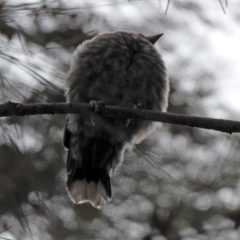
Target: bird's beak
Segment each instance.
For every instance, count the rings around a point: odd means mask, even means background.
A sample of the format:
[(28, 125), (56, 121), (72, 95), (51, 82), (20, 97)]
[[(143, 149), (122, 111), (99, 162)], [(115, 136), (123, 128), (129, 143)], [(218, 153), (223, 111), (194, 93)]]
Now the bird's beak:
[(151, 36), (145, 37), (153, 44), (155, 44), (159, 38), (164, 34), (162, 33), (160, 34), (159, 34)]

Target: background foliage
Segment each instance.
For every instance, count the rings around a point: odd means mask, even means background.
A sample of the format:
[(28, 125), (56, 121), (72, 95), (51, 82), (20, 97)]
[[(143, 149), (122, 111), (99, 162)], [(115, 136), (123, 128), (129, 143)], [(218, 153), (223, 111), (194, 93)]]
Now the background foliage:
[[(147, 240), (182, 239), (240, 239), (240, 185), (239, 136), (169, 125), (165, 125), (140, 145), (132, 152), (127, 152), (123, 166), (112, 180), (113, 186), (113, 200), (100, 210), (95, 209), (89, 205), (73, 205), (69, 199), (65, 190), (66, 172), (66, 154), (62, 145), (62, 132), (65, 116), (40, 116), (1, 118), (0, 125), (0, 239), (43, 239), (47, 240), (108, 239), (143, 239)], [(237, 119), (239, 102), (230, 100), (238, 90), (235, 77), (239, 76), (233, 60), (239, 59), (224, 37), (228, 33), (233, 43), (239, 39), (233, 33), (239, 23), (240, 15), (240, 3), (229, 3), (228, 14), (225, 16), (218, 1), (198, 2), (192, 0), (170, 1), (167, 15), (164, 14), (168, 1), (83, 1), (79, 3), (75, 1), (0, 1), (0, 101), (4, 102), (9, 100), (28, 103), (41, 102), (64, 102), (64, 83), (68, 72), (71, 55), (74, 50), (83, 40), (88, 39), (99, 33), (121, 29), (149, 34), (166, 33), (156, 46), (161, 53), (168, 68), (171, 86), (169, 112), (191, 115), (218, 117)]]

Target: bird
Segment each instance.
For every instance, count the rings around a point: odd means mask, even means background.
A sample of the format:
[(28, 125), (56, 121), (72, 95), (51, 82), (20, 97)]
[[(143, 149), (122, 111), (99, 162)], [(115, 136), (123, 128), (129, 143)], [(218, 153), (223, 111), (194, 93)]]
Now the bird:
[(95, 110), (91, 110), (77, 114), (67, 114), (65, 124), (63, 140), (64, 147), (68, 151), (67, 164), (67, 180), (66, 187), (69, 195), (74, 204), (80, 204), (88, 201), (94, 208), (100, 208), (112, 199), (111, 178), (123, 161), (125, 150), (129, 149), (133, 149), (135, 145), (139, 143), (149, 136), (156, 128), (161, 126), (161, 123), (154, 122), (137, 119), (121, 119), (114, 117), (104, 116), (97, 113), (98, 109), (104, 108), (105, 105), (112, 105), (122, 107), (137, 108), (165, 112), (168, 106), (169, 82), (164, 61), (154, 45), (163, 34), (159, 34), (151, 36), (146, 36), (140, 33), (125, 31), (117, 31), (98, 35), (80, 44), (75, 51), (72, 56), (70, 67), (65, 88), (65, 95), (68, 103), (89, 103)]

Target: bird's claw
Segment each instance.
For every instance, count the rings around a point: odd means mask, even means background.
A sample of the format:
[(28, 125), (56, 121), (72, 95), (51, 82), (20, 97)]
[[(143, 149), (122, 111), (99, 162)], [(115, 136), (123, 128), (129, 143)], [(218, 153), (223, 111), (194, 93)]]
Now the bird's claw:
[(137, 109), (142, 110), (142, 105), (139, 101), (137, 104), (129, 103), (129, 107), (133, 109)]
[[(129, 103), (129, 107), (135, 110), (138, 109), (138, 110), (142, 110), (142, 105), (139, 101), (137, 104)], [(126, 122), (126, 127), (135, 119), (133, 118), (128, 118)]]
[(98, 101), (92, 100), (88, 103), (90, 104), (90, 108), (96, 113), (100, 113), (104, 111), (105, 110), (105, 106), (103, 102), (104, 101)]

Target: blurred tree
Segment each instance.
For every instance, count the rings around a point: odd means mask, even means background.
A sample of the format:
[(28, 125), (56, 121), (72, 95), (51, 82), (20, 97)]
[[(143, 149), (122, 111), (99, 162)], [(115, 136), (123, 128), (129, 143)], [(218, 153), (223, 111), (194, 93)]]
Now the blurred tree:
[[(65, 190), (66, 170), (65, 171), (66, 157), (62, 144), (62, 131), (65, 116), (41, 116), (2, 118), (0, 122), (0, 238), (19, 239), (55, 239), (59, 240), (90, 239), (206, 239), (239, 239), (239, 227), (240, 187), (239, 175), (239, 138), (209, 131), (172, 126), (165, 126), (146, 141), (139, 145), (135, 151), (128, 153), (122, 167), (113, 181), (113, 200), (101, 210), (97, 210), (88, 205), (72, 205)], [(215, 29), (222, 30), (219, 18), (212, 14), (210, 6), (221, 10), (218, 0), (212, 5), (201, 5), (195, 1), (186, 1), (170, 2), (167, 16), (164, 16), (164, 10), (155, 6), (162, 3), (135, 1), (126, 2), (112, 1), (105, 5), (94, 2), (81, 4), (71, 1), (67, 3), (62, 1), (17, 2), (13, 1), (1, 1), (0, 6), (0, 101), (39, 102), (64, 102), (63, 90), (71, 55), (77, 45), (97, 34), (96, 28), (102, 32), (123, 29), (148, 33), (158, 33), (160, 28), (166, 31), (165, 37), (160, 44), (163, 57), (168, 64), (171, 87), (169, 112), (207, 116), (213, 114), (206, 100), (215, 94), (219, 69), (224, 65), (212, 56), (205, 33)], [(234, 119), (234, 114), (227, 107), (226, 116)], [(239, 20), (239, 13), (232, 17)], [(240, 9), (239, 3), (235, 9)], [(132, 18), (129, 24), (129, 14)], [(156, 166), (155, 169), (148, 161)]]

